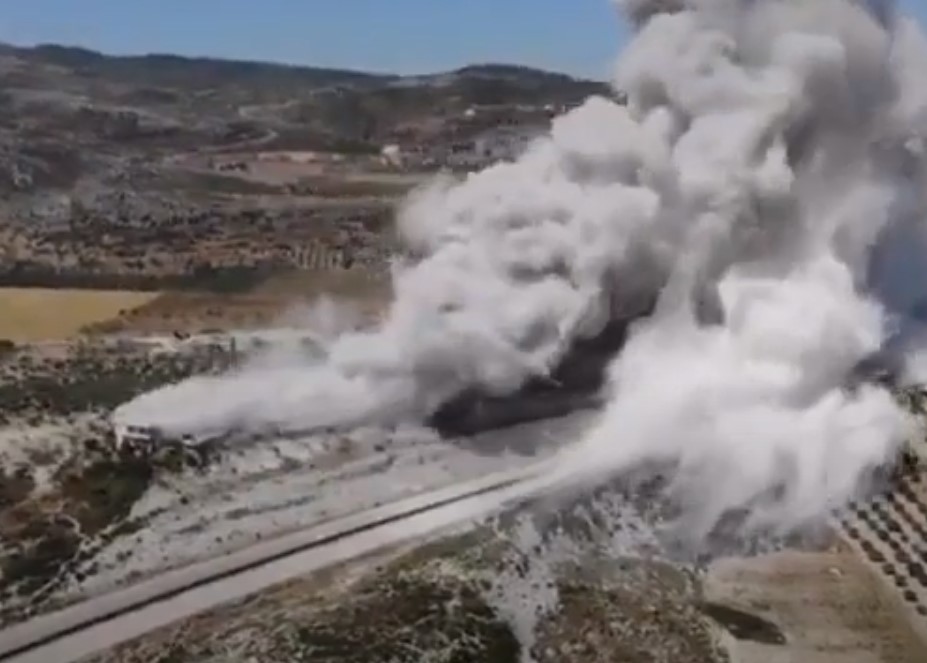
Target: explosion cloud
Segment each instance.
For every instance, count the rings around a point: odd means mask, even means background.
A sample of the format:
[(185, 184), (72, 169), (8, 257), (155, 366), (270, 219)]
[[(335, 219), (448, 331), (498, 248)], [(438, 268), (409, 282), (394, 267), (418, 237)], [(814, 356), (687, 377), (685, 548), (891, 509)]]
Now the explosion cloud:
[(143, 396), (117, 411), (117, 419), (183, 433), (228, 428), (342, 426), (424, 419), (467, 388), (503, 395), (552, 370), (573, 345), (657, 297), (656, 311), (635, 325), (630, 340), (609, 368), (606, 405), (595, 426), (565, 451), (556, 478), (566, 485), (606, 479), (640, 462), (663, 461), (676, 468), (669, 490), (685, 507), (686, 524), (697, 534), (708, 532), (730, 509), (750, 509), (746, 526), (791, 528), (815, 519), (852, 498), (870, 472), (893, 457), (911, 425), (884, 387), (846, 385), (853, 368), (922, 316), (927, 259), (927, 41), (913, 21), (896, 15), (889, 4), (846, 0), (701, 0), (669, 2), (622, 2), (638, 31), (617, 65), (614, 86), (627, 95), (627, 105), (597, 97), (564, 116), (515, 163), (497, 165), (463, 180), (441, 179), (411, 197), (397, 221), (404, 238), (422, 259), (395, 274), (395, 302), (378, 329), (336, 335), (315, 364), (261, 364), (217, 378), (199, 378)]

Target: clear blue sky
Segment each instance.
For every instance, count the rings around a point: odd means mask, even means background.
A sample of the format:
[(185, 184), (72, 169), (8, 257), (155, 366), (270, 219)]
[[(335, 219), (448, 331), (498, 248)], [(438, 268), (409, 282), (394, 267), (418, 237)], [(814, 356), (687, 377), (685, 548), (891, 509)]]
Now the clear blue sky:
[[(627, 34), (609, 0), (8, 0), (0, 4), (0, 40), (24, 45), (45, 42), (84, 46), (111, 53), (172, 53), (274, 61), (403, 73), (429, 72), (488, 61), (527, 64), (600, 78), (605, 77)], [(927, 0), (901, 0), (901, 5), (927, 23)]]

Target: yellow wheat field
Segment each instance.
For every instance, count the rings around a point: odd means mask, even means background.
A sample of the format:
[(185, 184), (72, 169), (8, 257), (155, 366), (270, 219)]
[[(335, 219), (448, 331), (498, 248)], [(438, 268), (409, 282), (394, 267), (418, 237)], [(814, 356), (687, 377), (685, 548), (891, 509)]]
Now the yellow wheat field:
[(121, 312), (137, 308), (157, 297), (158, 293), (94, 290), (27, 288), (0, 288), (0, 339), (7, 339), (18, 342), (65, 339), (75, 335), (88, 325), (117, 317)]

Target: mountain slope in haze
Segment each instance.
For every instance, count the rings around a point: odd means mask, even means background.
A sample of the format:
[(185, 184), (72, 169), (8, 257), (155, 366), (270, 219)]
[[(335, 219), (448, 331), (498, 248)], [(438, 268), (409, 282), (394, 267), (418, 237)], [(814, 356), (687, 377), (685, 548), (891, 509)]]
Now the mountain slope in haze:
[(290, 104), (304, 104), (308, 113), (317, 101), (324, 109), (331, 97), (344, 97), (350, 102), (339, 106), (339, 112), (350, 112), (352, 103), (380, 121), (382, 116), (435, 112), (434, 103), (445, 103), (444, 112), (471, 105), (535, 103), (572, 103), (594, 94), (608, 92), (604, 84), (531, 68), (496, 64), (470, 66), (451, 72), (419, 76), (401, 76), (269, 63), (182, 57), (173, 55), (111, 56), (82, 48), (48, 45), (26, 48), (0, 44), (0, 84), (7, 111), (26, 108), (41, 115), (40, 101), (49, 116), (90, 107), (100, 112), (119, 111), (167, 119), (230, 120), (240, 119), (300, 123), (287, 111)]
[(577, 103), (591, 95), (609, 93), (606, 84), (520, 66), (493, 64), (473, 65), (451, 72), (417, 76), (401, 76), (301, 66), (167, 55), (113, 56), (82, 48), (54, 45), (23, 47), (0, 44), (0, 200), (44, 190), (69, 191), (79, 183), (126, 171), (126, 159), (143, 164), (175, 153), (259, 145), (264, 150), (315, 150), (374, 154), (401, 135), (415, 142), (418, 126), (446, 122), (476, 105), (502, 108), (559, 106)]

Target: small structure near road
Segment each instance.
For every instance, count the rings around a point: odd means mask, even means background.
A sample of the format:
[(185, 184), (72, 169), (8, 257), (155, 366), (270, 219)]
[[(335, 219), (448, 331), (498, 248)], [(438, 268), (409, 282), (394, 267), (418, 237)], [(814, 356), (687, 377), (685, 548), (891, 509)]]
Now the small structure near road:
[(157, 427), (151, 426), (128, 425), (114, 427), (117, 449), (122, 450), (140, 451), (144, 453), (154, 451), (159, 445), (171, 443), (175, 443), (188, 448), (197, 448), (218, 440), (220, 436), (205, 434), (198, 435), (186, 434), (175, 436), (169, 435)]
[(383, 165), (394, 168), (403, 168), (403, 155), (400, 146), (395, 144), (394, 144), (384, 146), (381, 152), (381, 160)]
[(542, 129), (529, 126), (502, 126), (486, 130), (476, 135), (473, 139), (452, 144), (446, 159), (447, 165), (453, 168), (468, 168), (479, 169), (501, 162), (513, 161), (520, 157), (533, 141), (542, 134)]

